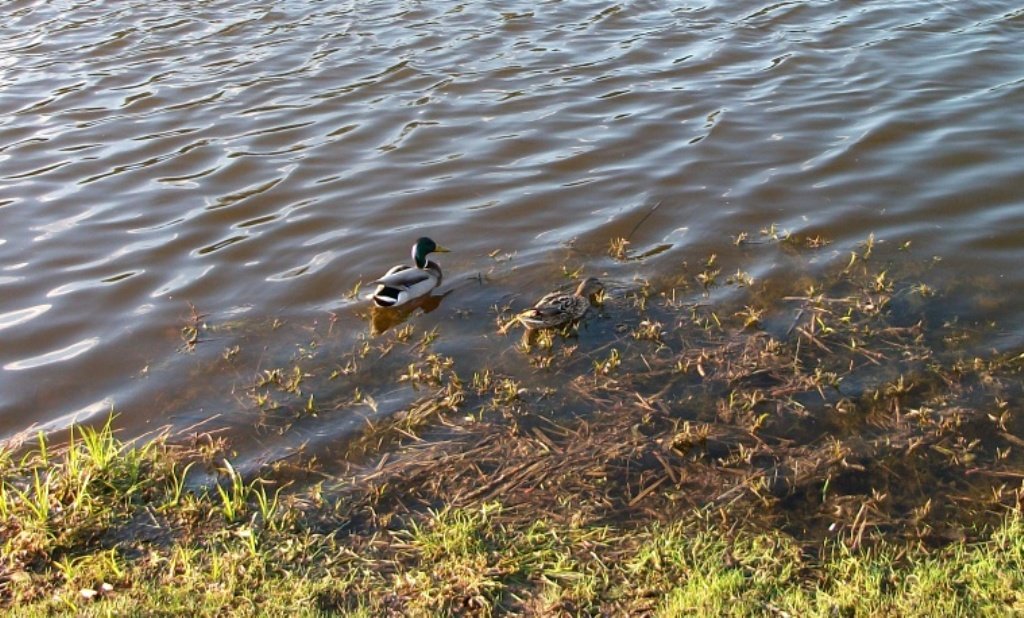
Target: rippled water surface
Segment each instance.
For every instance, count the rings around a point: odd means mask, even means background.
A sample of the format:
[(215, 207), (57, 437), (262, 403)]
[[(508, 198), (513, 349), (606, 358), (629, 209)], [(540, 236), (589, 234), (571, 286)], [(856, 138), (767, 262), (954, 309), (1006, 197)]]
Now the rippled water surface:
[[(8, 0), (0, 5), (0, 437), (34, 426), (54, 430), (114, 407), (133, 432), (168, 423), (185, 427), (212, 417), (229, 418), (252, 375), (204, 369), (238, 341), (212, 334), (193, 352), (183, 352), (181, 333), (193, 306), (213, 324), (244, 323), (244, 353), (267, 366), (294, 353), (306, 325), (332, 323), (329, 335), (344, 344), (366, 333), (365, 303), (346, 294), (407, 257), (412, 240), (426, 233), (454, 250), (442, 257), (449, 294), (437, 310), (413, 319), (439, 330), (449, 349), (483, 356), (508, 343), (493, 340), (493, 306), (537, 295), (564, 282), (563, 265), (600, 275), (622, 290), (640, 277), (667, 277), (711, 254), (758, 279), (786, 276), (789, 262), (734, 246), (732, 237), (772, 225), (833, 241), (815, 260), (841, 264), (866, 237), (908, 245), (910, 260), (942, 259), (935, 268), (951, 286), (970, 282), (983, 292), (955, 308), (964, 318), (995, 323), (983, 347), (1016, 348), (1024, 322), (1024, 11), (1016, 1), (526, 2), (131, 1)], [(647, 258), (619, 263), (608, 256), (608, 241), (631, 234), (632, 249)], [(325, 439), (348, 430), (349, 418), (323, 418), (311, 431)]]

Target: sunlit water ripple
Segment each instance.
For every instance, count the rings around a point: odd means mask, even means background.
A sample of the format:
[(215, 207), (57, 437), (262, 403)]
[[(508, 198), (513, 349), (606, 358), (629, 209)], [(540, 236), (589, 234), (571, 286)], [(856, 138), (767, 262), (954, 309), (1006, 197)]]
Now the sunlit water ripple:
[[(453, 348), (480, 349), (478, 333), (494, 328), (488, 308), (517, 294), (532, 297), (559, 281), (566, 256), (626, 287), (636, 274), (662, 277), (713, 252), (757, 277), (785, 274), (786, 266), (732, 246), (731, 235), (772, 225), (833, 240), (825, 263), (841, 262), (867, 236), (910, 245), (910, 259), (944, 258), (939, 267), (949, 281), (977, 281), (992, 297), (963, 304), (964, 317), (998, 324), (984, 346), (1012, 348), (1022, 343), (1024, 280), (1024, 53), (1024, 11), (1014, 2), (621, 2), (401, 2), (247, 1), (106, 3), (11, 0), (0, 12), (0, 437), (32, 426), (54, 429), (115, 407), (134, 431), (169, 422), (184, 426), (230, 410), (231, 385), (250, 376), (204, 376), (206, 389), (193, 384), (203, 361), (230, 341), (182, 354), (180, 331), (193, 306), (214, 320), (323, 320), (338, 314), (337, 337), (350, 340), (368, 328), (343, 293), (406, 257), (412, 239), (426, 233), (456, 250), (443, 259), (454, 294), (423, 322), (447, 329)], [(631, 239), (637, 252), (668, 246), (642, 262), (616, 263), (605, 254), (609, 239), (625, 235), (658, 202), (659, 207)], [(286, 357), (296, 333), (267, 328), (261, 346)], [(515, 256), (483, 285), (470, 276), (492, 269), (494, 249)], [(319, 431), (328, 436), (352, 423), (343, 419)]]

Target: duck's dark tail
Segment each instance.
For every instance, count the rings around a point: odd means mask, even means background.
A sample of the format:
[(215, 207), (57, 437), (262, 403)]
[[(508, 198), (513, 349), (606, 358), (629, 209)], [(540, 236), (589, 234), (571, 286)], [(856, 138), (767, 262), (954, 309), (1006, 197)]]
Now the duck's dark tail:
[(375, 304), (382, 307), (393, 307), (397, 302), (400, 290), (388, 286), (384, 286), (375, 292), (372, 297)]

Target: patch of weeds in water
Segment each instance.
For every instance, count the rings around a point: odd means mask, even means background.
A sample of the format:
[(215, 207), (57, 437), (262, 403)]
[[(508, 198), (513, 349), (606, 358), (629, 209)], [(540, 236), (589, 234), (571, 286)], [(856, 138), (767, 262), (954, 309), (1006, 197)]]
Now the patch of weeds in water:
[(600, 376), (607, 376), (616, 372), (621, 364), (621, 356), (617, 349), (613, 348), (608, 355), (608, 356), (603, 359), (594, 361), (594, 369), (596, 374)]
[(405, 324), (395, 332), (394, 339), (399, 342), (408, 342), (412, 336), (414, 332), (415, 328), (412, 324)]
[(201, 330), (206, 328), (205, 322), (206, 314), (201, 314), (192, 303), (188, 303), (189, 307), (189, 315), (184, 326), (182, 326), (180, 335), (183, 342), (183, 349), (187, 352), (193, 352), (198, 344), (201, 340), (200, 335)]
[(764, 310), (747, 305), (744, 309), (736, 313), (736, 316), (741, 318), (743, 321), (743, 328), (759, 328), (761, 325), (761, 321), (764, 314)]
[(447, 385), (432, 392), (418, 400), (406, 409), (378, 422), (367, 420), (366, 428), (348, 447), (347, 458), (357, 460), (371, 453), (377, 453), (394, 444), (400, 444), (405, 438), (416, 442), (421, 441), (417, 434), (423, 429), (429, 428), (432, 422), (447, 422), (446, 418), (449, 413), (454, 413), (460, 410), (465, 397), (461, 384), (449, 382)]
[(572, 280), (576, 280), (580, 278), (580, 276), (584, 270), (585, 266), (581, 265), (577, 267), (570, 267), (566, 265), (562, 265), (562, 271), (563, 275), (568, 279)]
[(642, 312), (646, 309), (652, 295), (653, 287), (650, 281), (646, 279), (640, 279), (637, 283), (635, 290), (631, 291), (628, 295), (632, 300), (633, 307), (638, 311)]
[(452, 358), (430, 353), (420, 362), (410, 364), (406, 372), (399, 376), (399, 382), (408, 382), (415, 387), (424, 386), (441, 386), (446, 379), (457, 378), (451, 371), (454, 364)]
[(726, 283), (730, 285), (751, 287), (754, 283), (754, 278), (748, 273), (738, 269), (735, 273), (727, 278)]
[(665, 334), (664, 326), (661, 322), (644, 319), (640, 323), (632, 333), (633, 337), (638, 340), (644, 340), (661, 343), (662, 338)]
[(505, 378), (495, 385), (493, 392), (493, 402), (498, 405), (506, 405), (518, 401), (523, 391), (518, 382), (510, 378)]
[(433, 342), (437, 340), (439, 333), (438, 329), (436, 327), (428, 331), (424, 332), (420, 340), (416, 345), (419, 349), (424, 350), (430, 346)]
[(721, 272), (721, 269), (715, 267), (717, 255), (712, 253), (705, 262), (703, 271), (695, 276), (697, 280), (705, 290), (716, 285), (718, 276)]
[(832, 240), (820, 234), (804, 233), (785, 233), (780, 236), (777, 232), (765, 234), (771, 239), (778, 242), (784, 249), (788, 249), (795, 252), (802, 250), (814, 250), (823, 248), (831, 244)]
[(781, 229), (774, 222), (766, 228), (762, 228), (760, 231), (760, 236), (768, 241), (779, 242), (785, 242), (791, 237), (791, 233), (787, 230)]
[(363, 284), (362, 280), (356, 282), (350, 290), (344, 295), (347, 300), (355, 300), (359, 298), (359, 294), (362, 288)]
[(629, 249), (628, 249), (630, 242), (624, 238), (618, 237), (613, 239), (609, 242), (608, 255), (618, 261), (627, 261), (629, 258)]
[(225, 361), (230, 361), (236, 358), (241, 351), (241, 347), (239, 345), (235, 345), (224, 349), (221, 355)]

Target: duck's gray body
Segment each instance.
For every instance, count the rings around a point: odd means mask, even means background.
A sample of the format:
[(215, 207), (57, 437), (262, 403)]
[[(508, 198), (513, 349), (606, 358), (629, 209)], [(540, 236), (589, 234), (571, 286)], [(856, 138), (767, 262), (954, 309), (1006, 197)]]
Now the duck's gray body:
[(440, 285), (443, 279), (443, 274), (438, 263), (428, 260), (424, 268), (418, 268), (407, 265), (398, 265), (392, 268), (382, 277), (375, 282), (378, 286), (372, 297), (374, 302), (379, 306), (390, 307), (400, 306), (410, 301), (428, 294), (434, 289)]
[(416, 241), (412, 248), (413, 265), (397, 265), (388, 270), (384, 276), (375, 281), (379, 285), (371, 297), (376, 305), (382, 307), (396, 307), (427, 295), (441, 283), (443, 276), (440, 266), (426, 257), (431, 252), (445, 252), (449, 250), (438, 245), (431, 239), (423, 237)]

